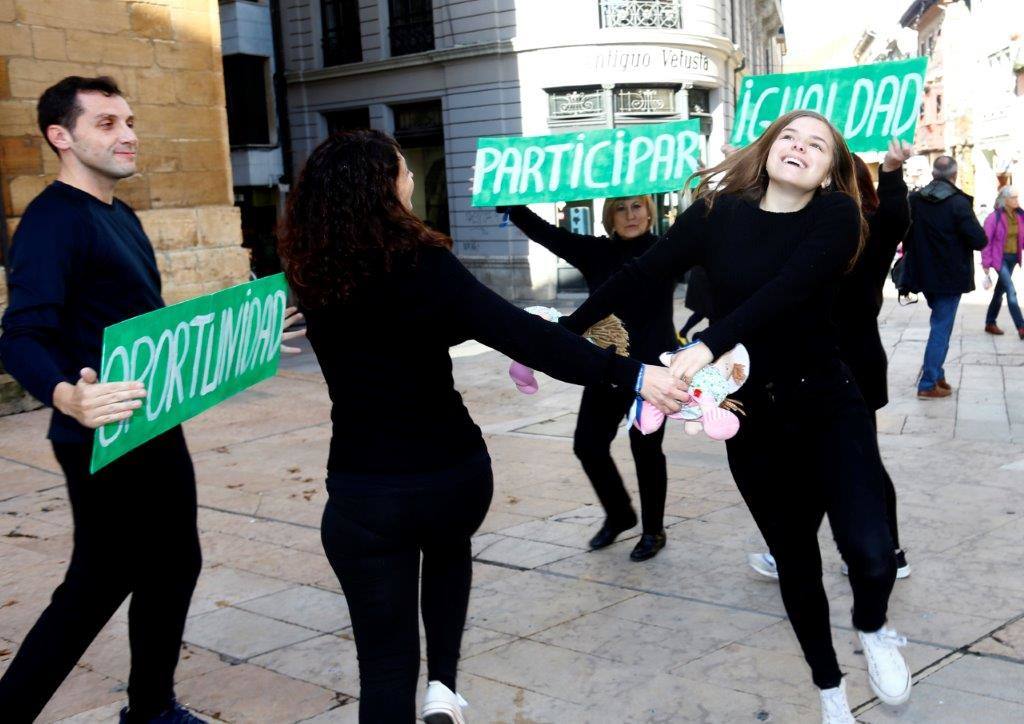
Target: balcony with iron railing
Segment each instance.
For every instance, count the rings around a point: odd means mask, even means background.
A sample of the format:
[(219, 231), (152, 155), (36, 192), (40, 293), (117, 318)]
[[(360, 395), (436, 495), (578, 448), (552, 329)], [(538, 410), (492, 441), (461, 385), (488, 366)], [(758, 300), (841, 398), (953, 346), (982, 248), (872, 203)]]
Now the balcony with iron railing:
[(682, 29), (682, 0), (599, 0), (600, 10), (600, 23), (602, 28), (642, 28), (665, 29)]
[(435, 46), (433, 16), (429, 8), (426, 12), (409, 13), (403, 17), (397, 14), (392, 16), (389, 31), (390, 47), (392, 57), (433, 50)]

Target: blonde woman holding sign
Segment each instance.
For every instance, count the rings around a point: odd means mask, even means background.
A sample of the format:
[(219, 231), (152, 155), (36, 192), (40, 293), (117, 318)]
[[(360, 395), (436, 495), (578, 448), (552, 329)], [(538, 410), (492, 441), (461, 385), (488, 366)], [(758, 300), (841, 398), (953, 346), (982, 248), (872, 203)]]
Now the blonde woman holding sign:
[[(597, 289), (627, 262), (647, 252), (658, 239), (651, 231), (657, 213), (653, 199), (650, 195), (607, 199), (603, 205), (602, 220), (608, 236), (576, 234), (546, 222), (525, 206), (499, 207), (499, 211), (507, 211), (510, 220), (531, 239), (567, 261), (581, 272), (591, 293)], [(610, 446), (635, 397), (631, 390), (602, 384), (584, 386), (574, 437), (574, 450), (605, 511), (606, 521), (588, 543), (593, 551), (612, 545), (617, 536), (636, 525), (637, 519), (621, 477), (611, 456)], [(663, 428), (647, 436), (631, 425), (629, 432), (630, 445), (635, 464), (641, 501), (642, 535), (630, 555), (632, 561), (644, 561), (656, 555), (667, 543), (663, 522), (667, 485), (666, 461), (662, 450)], [(615, 306), (614, 311), (629, 332), (631, 357), (647, 363), (658, 364), (658, 355), (676, 347), (672, 314), (675, 279), (668, 279)]]
[(897, 647), (906, 641), (885, 626), (888, 601), (896, 574), (892, 540), (888, 529), (881, 463), (870, 413), (847, 367), (839, 359), (837, 334), (829, 313), (841, 278), (857, 258), (866, 234), (851, 154), (842, 136), (821, 114), (796, 110), (777, 119), (757, 141), (699, 174), (698, 200), (678, 218), (665, 239), (606, 283), (564, 323), (579, 332), (635, 293), (700, 264), (711, 277), (715, 316), (699, 342), (675, 354), (670, 369), (687, 384), (696, 372), (739, 342), (748, 348), (752, 362), (751, 376), (737, 396), (747, 411), (738, 435), (726, 442), (730, 469), (742, 495), (776, 559), (784, 605), (820, 693), (823, 722), (854, 723), (832, 641), (817, 533), (825, 514), (848, 569), (853, 593), (853, 621), (867, 659), (871, 688), (887, 704), (901, 704), (910, 697), (911, 675)]

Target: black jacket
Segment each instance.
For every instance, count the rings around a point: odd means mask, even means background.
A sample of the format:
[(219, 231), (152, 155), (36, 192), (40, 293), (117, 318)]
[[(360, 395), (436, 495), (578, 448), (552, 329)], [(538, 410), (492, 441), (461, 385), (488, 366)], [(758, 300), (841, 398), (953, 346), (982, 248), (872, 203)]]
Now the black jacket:
[[(628, 241), (601, 236), (579, 235), (553, 225), (542, 219), (525, 206), (513, 206), (500, 209), (508, 211), (510, 220), (530, 239), (544, 246), (580, 271), (591, 294), (619, 270), (627, 262), (643, 254), (660, 239), (649, 233)], [(617, 305), (613, 311), (622, 321), (630, 337), (629, 355), (634, 359), (651, 364), (659, 364), (658, 356), (663, 352), (673, 350), (678, 346), (673, 321), (673, 295), (677, 280), (673, 278), (655, 284)]]
[(839, 329), (840, 356), (847, 363), (870, 409), (876, 411), (887, 404), (887, 358), (879, 333), (877, 321), (883, 302), (882, 290), (898, 244), (904, 239), (910, 222), (907, 188), (900, 169), (892, 172), (880, 171), (878, 187), (879, 205), (876, 211), (868, 217), (869, 233), (864, 249), (853, 269), (842, 278), (833, 311), (833, 317)]
[(971, 197), (946, 180), (936, 180), (909, 196), (912, 222), (905, 244), (906, 287), (911, 291), (938, 294), (962, 294), (974, 290), (973, 251), (983, 249), (987, 244), (987, 238), (973, 211)]

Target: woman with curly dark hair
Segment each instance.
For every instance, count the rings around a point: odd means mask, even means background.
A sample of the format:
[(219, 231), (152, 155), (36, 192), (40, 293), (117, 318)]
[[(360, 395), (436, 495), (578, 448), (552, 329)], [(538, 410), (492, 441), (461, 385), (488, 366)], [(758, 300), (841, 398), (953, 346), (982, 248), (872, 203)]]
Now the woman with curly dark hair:
[(289, 198), (287, 229), (278, 245), (285, 271), (308, 320), (308, 335), (325, 376), (332, 401), (333, 432), (327, 468), (328, 501), (322, 520), (322, 542), (348, 602), (360, 664), (360, 722), (413, 722), (419, 665), (418, 590), (422, 552), (422, 611), (427, 643), (428, 686), (422, 716), (428, 724), (464, 723), (455, 674), (471, 584), (471, 536), (483, 521), (492, 495), (491, 463), (479, 428), (473, 423), (454, 385), (449, 347), (474, 338), (536, 369), (576, 384), (610, 383), (633, 388), (663, 409), (678, 409), (682, 393), (665, 368), (649, 367), (588, 343), (561, 327), (517, 309), (477, 281), (450, 252), (451, 239), (426, 227), (412, 212), (413, 177), (396, 142), (381, 132), (365, 130), (333, 135), (313, 152)]

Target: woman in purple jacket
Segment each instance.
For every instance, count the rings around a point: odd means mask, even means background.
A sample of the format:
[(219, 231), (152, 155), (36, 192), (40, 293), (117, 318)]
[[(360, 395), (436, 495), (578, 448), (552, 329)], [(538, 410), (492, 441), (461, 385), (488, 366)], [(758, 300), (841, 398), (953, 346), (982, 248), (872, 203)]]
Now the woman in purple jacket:
[(984, 224), (984, 229), (989, 243), (982, 251), (982, 265), (987, 279), (991, 268), (995, 270), (998, 277), (987, 313), (985, 331), (995, 335), (1002, 335), (1003, 331), (995, 323), (1001, 308), (1004, 292), (1014, 325), (1020, 338), (1024, 341), (1024, 317), (1021, 312), (1012, 278), (1013, 268), (1021, 263), (1024, 240), (1024, 211), (1020, 208), (1017, 190), (1011, 186), (1001, 188), (996, 201), (996, 209), (989, 215)]

